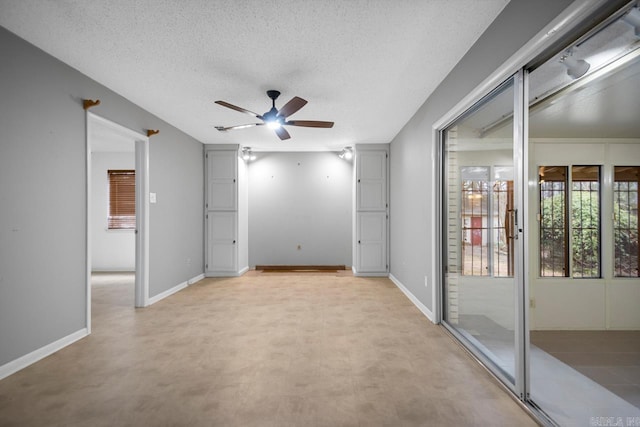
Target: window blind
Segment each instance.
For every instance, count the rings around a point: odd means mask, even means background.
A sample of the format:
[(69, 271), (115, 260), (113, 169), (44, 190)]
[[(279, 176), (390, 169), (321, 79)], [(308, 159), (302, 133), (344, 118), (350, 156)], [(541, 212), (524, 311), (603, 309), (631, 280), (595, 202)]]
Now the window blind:
[(135, 170), (108, 170), (109, 194), (109, 202), (108, 229), (135, 229), (136, 225), (135, 220)]

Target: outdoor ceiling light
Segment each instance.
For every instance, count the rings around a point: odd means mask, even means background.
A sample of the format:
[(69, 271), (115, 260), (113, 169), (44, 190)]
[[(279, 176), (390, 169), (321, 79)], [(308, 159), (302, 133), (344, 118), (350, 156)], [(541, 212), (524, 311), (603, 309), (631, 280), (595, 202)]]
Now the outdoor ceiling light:
[(341, 159), (350, 160), (353, 158), (353, 151), (352, 147), (345, 147), (341, 152), (339, 155), (339, 156)]
[(633, 7), (628, 13), (622, 17), (622, 21), (634, 27), (636, 37), (640, 37), (640, 9), (637, 7)]
[(567, 53), (561, 57), (560, 61), (563, 65), (567, 67), (567, 74), (574, 79), (580, 78), (586, 74), (590, 67), (590, 64), (586, 61), (582, 59), (576, 60), (572, 55), (572, 51), (567, 51)]

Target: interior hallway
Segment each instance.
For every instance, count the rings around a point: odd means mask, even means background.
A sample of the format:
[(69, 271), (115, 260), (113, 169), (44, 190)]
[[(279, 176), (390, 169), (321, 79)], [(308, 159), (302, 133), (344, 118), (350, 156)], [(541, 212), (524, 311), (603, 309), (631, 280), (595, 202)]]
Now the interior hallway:
[(356, 278), (344, 273), (288, 274), (251, 272), (240, 278), (205, 279), (148, 308), (134, 310), (132, 274), (118, 282), (98, 277), (93, 287), (93, 334), (0, 382), (0, 426), (222, 425), (239, 426), (294, 426), (536, 425), (509, 395), (440, 328), (427, 320), (387, 278)]

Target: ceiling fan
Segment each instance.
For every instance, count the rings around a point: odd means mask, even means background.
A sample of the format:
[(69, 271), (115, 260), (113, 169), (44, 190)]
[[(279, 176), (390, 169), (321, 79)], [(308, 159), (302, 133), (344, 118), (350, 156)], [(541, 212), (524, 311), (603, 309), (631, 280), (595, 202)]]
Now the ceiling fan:
[(266, 125), (274, 130), (277, 136), (282, 140), (289, 139), (291, 136), (283, 126), (293, 126), (323, 128), (333, 128), (334, 122), (322, 121), (298, 120), (287, 120), (287, 117), (293, 114), (302, 108), (308, 101), (296, 96), (288, 102), (279, 110), (275, 107), (275, 102), (281, 93), (276, 90), (268, 90), (267, 95), (272, 101), (272, 108), (267, 112), (261, 115), (229, 103), (224, 101), (215, 101), (215, 103), (240, 112), (245, 113), (262, 120), (262, 123), (253, 123), (228, 127), (216, 126), (216, 129), (220, 131), (226, 131), (251, 127)]

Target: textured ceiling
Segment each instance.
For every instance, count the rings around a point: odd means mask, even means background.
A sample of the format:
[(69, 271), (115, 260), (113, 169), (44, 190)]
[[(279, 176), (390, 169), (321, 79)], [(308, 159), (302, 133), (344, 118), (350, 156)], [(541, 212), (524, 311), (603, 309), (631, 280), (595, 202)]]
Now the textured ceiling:
[[(0, 24), (16, 34), (204, 143), (235, 143), (261, 150), (335, 150), (358, 143), (389, 143), (447, 74), (505, 6), (509, 0), (354, 0), (350, 1), (254, 0), (176, 0), (0, 0)], [(254, 122), (252, 117), (214, 104), (214, 100), (222, 100), (261, 114), (271, 107), (265, 92), (270, 88), (283, 92), (275, 106), (280, 107), (295, 95), (310, 102), (290, 119), (335, 121), (333, 129), (288, 128), (292, 138), (283, 143), (266, 126), (222, 133), (215, 130), (216, 125), (230, 126)]]

